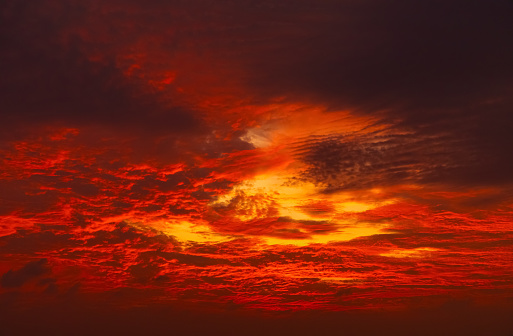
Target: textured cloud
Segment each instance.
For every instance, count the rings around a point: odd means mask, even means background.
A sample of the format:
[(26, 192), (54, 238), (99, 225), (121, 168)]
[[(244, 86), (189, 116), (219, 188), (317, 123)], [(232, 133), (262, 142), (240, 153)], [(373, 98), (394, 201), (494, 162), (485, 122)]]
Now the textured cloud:
[[(511, 144), (513, 6), (508, 1), (437, 1), (421, 2), (369, 0), (223, 1), (123, 1), (5, 0), (0, 6), (0, 98), (2, 105), (0, 132), (0, 315), (12, 317), (11, 334), (64, 334), (175, 333), (188, 334), (333, 334), (333, 329), (350, 334), (459, 334), (457, 323), (476, 334), (509, 333), (509, 314), (512, 300), (513, 192)], [(33, 323), (24, 324), (29, 312)]]
[[(356, 141), (339, 145), (329, 142), (311, 145), (321, 151), (321, 146), (347, 147), (346, 158), (340, 157), (341, 153), (334, 153), (335, 169), (340, 160), (351, 159), (355, 156), (371, 157), (378, 169), (387, 169), (393, 179), (407, 179), (413, 174), (405, 171), (405, 165), (416, 165), (428, 172), (424, 178), (431, 182), (450, 179), (455, 183), (466, 185), (484, 183), (511, 183), (511, 163), (508, 145), (512, 140), (506, 126), (511, 124), (511, 87), (508, 83), (513, 71), (511, 41), (511, 3), (500, 1), (492, 3), (480, 1), (469, 4), (463, 1), (447, 2), (435, 1), (419, 5), (400, 0), (392, 4), (381, 1), (322, 1), (315, 4), (304, 2), (294, 5), (294, 10), (289, 10), (288, 4), (281, 4), (282, 13), (290, 20), (275, 28), (280, 32), (269, 36), (266, 43), (272, 46), (272, 52), (255, 61), (249, 82), (264, 95), (281, 95), (293, 100), (307, 100), (327, 104), (333, 110), (350, 109), (363, 114), (383, 117), (383, 121), (391, 126), (396, 138)], [(386, 141), (396, 148), (382, 150), (375, 144), (379, 141)], [(321, 157), (320, 166), (332, 163)]]
[[(473, 152), (461, 151), (468, 148), (468, 144), (449, 135), (423, 136), (415, 133), (405, 134), (394, 134), (378, 133), (364, 136), (341, 135), (321, 137), (304, 140), (298, 147), (296, 154), (307, 166), (300, 177), (313, 182), (323, 187), (326, 192), (366, 188), (375, 188), (389, 185), (442, 183), (459, 184), (472, 184), (470, 178), (482, 173), (479, 161)], [(482, 181), (474, 180), (474, 185), (480, 185)]]
[(99, 46), (86, 40), (77, 30), (84, 29), (85, 36), (95, 28), (82, 25), (90, 24), (94, 10), (74, 2), (48, 1), (36, 4), (8, 1), (3, 7), (3, 37), (6, 47), (6, 52), (2, 53), (3, 67), (2, 93), (5, 107), (9, 111), (10, 123), (4, 123), (4, 127), (12, 124), (53, 123), (70, 124), (74, 126), (89, 124), (120, 128), (129, 132), (140, 131), (163, 132), (193, 131), (197, 123), (191, 113), (185, 109), (177, 107), (167, 107), (158, 101), (158, 96), (142, 89), (127, 80), (113, 62), (115, 54), (106, 54), (104, 59), (94, 60), (92, 49)]

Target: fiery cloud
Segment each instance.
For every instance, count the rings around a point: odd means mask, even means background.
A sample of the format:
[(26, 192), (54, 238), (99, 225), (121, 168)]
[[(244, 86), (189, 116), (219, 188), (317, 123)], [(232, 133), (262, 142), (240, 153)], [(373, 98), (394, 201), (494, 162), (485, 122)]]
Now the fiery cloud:
[[(11, 320), (12, 334), (33, 334), (39, 325), (50, 334), (87, 334), (90, 330), (75, 330), (82, 316), (94, 316), (94, 325), (105, 325), (100, 335), (138, 331), (130, 322), (117, 323), (119, 316), (140, 315), (147, 330), (164, 331), (163, 318), (172, 314), (176, 332), (232, 332), (277, 335), (333, 331), (339, 320), (346, 322), (348, 334), (375, 334), (407, 317), (416, 322), (397, 324), (388, 334), (413, 334), (415, 323), (429, 334), (458, 333), (442, 316), (452, 316), (459, 322), (481, 314), (494, 328), (468, 324), (463, 330), (511, 333), (508, 317), (513, 308), (513, 172), (511, 124), (513, 64), (511, 2), (474, 1), (388, 2), (379, 0), (337, 1), (117, 1), (5, 0), (0, 6), (0, 120), (0, 312)], [(49, 313), (69, 316), (70, 325), (53, 326)], [(15, 322), (37, 310), (33, 327)], [(442, 320), (439, 329), (419, 317)], [(367, 317), (382, 327), (367, 326)], [(203, 327), (191, 320), (196, 317), (207, 324)]]

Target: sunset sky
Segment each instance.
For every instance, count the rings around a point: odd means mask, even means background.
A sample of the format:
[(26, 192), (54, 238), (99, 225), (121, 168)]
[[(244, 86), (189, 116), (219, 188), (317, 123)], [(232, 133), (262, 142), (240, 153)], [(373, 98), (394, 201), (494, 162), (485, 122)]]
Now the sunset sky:
[(513, 2), (504, 0), (75, 0), (3, 0), (0, 4), (0, 321), (7, 335), (343, 335), (513, 335), (513, 43)]

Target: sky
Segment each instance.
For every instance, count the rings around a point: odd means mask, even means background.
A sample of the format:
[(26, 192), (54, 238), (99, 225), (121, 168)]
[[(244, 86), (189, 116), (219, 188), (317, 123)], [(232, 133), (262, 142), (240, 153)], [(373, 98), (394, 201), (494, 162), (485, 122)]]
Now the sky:
[(386, 0), (89, 0), (3, 0), (0, 5), (0, 318), (9, 335), (179, 335), (513, 335), (513, 138), (513, 2), (504, 0)]

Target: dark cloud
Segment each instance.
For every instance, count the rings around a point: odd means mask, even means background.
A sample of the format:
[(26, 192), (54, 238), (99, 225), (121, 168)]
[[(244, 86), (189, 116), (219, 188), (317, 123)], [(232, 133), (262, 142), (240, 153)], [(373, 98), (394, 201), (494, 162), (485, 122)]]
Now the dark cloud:
[(1, 276), (0, 284), (5, 288), (14, 288), (23, 286), (27, 282), (44, 274), (49, 272), (48, 261), (45, 257), (41, 259), (32, 261), (28, 263), (20, 269), (16, 270), (10, 270), (6, 273)]
[(15, 211), (22, 211), (28, 213), (39, 213), (47, 211), (55, 205), (58, 200), (60, 192), (56, 190), (47, 190), (40, 192), (36, 192), (38, 189), (36, 184), (26, 180), (2, 180), (0, 183), (0, 215), (7, 215)]
[[(176, 106), (166, 107), (155, 93), (148, 92), (126, 80), (114, 63), (116, 55), (102, 55), (108, 57), (99, 61), (91, 60), (90, 54), (92, 46), (79, 35), (72, 32), (74, 28), (90, 19), (91, 9), (76, 3), (64, 3), (60, 1), (48, 1), (37, 3), (7, 1), (2, 7), (2, 31), (3, 51), (0, 55), (3, 75), (0, 84), (2, 99), (7, 118), (3, 124), (3, 128), (24, 127), (36, 124), (62, 124), (69, 126), (99, 125), (125, 132), (177, 133), (195, 131), (199, 126), (199, 122), (190, 110)], [(84, 26), (85, 30), (95, 30), (93, 26)]]
[(513, 70), (511, 59), (512, 52), (511, 43), (511, 5), (504, 1), (475, 1), (471, 4), (464, 1), (429, 1), (419, 5), (403, 1), (388, 2), (379, 0), (355, 1), (329, 1), (312, 2), (304, 1), (290, 9), (291, 4), (283, 4), (282, 19), (282, 30), (288, 29), (288, 36), (278, 29), (277, 34), (269, 35), (266, 41), (274, 47), (273, 53), (258, 61), (256, 71), (272, 69), (274, 74), (271, 81), (271, 71), (260, 72), (261, 82), (265, 83), (267, 92), (293, 93), (321, 97), (336, 104), (361, 108), (369, 112), (399, 107), (403, 116), (420, 121), (441, 118), (452, 108), (468, 107), (477, 101), (499, 95), (505, 99), (508, 80)]
[(74, 236), (73, 234), (50, 230), (34, 231), (29, 228), (27, 229), (18, 229), (16, 233), (6, 236), (0, 238), (0, 250), (2, 253), (13, 254), (30, 254), (45, 251), (51, 251), (58, 250), (65, 247), (73, 246), (76, 242), (73, 240)]
[[(143, 252), (139, 254), (140, 259), (148, 261), (148, 260), (153, 258), (160, 257), (168, 261), (175, 260), (183, 264), (201, 267), (206, 267), (216, 265), (235, 265), (231, 260), (219, 258), (214, 258), (206, 256), (190, 254), (178, 252), (151, 251), (149, 252)], [(142, 264), (135, 269), (142, 268), (147, 274), (147, 269), (148, 265)], [(149, 269), (153, 272), (152, 268)]]
[(165, 192), (187, 187), (190, 183), (190, 181), (187, 177), (185, 172), (179, 172), (174, 174), (168, 175), (165, 181), (160, 181), (160, 183), (158, 183), (158, 188), (163, 191)]
[(85, 246), (89, 247), (94, 246), (109, 246), (117, 244), (123, 244), (130, 245), (136, 248), (154, 248), (174, 246), (179, 244), (174, 239), (150, 228), (142, 229), (136, 225), (131, 225), (125, 222), (121, 222), (112, 225), (112, 230), (98, 230), (93, 233), (92, 236), (85, 240)]
[[(513, 72), (513, 10), (507, 1), (432, 1), (415, 4), (405, 1), (338, 1), (302, 2), (290, 8), (288, 2), (279, 6), (288, 10), (280, 11), (281, 25), (276, 25), (276, 33), (266, 35), (267, 54), (251, 60), (249, 83), (262, 97), (281, 96), (288, 97), (290, 101), (307, 101), (319, 104), (333, 110), (349, 109), (357, 113), (379, 117), (397, 132), (411, 134), (405, 141), (421, 142), (417, 149), (411, 144), (412, 154), (410, 158), (405, 157), (408, 152), (381, 151), (373, 144), (335, 144), (339, 151), (348, 145), (347, 159), (356, 159), (354, 167), (338, 167), (342, 169), (354, 170), (363, 159), (359, 155), (372, 160), (373, 164), (389, 171), (383, 180), (409, 180), (411, 173), (405, 172), (405, 166), (412, 162), (433, 171), (422, 178), (428, 182), (438, 182), (453, 179), (455, 183), (465, 184), (480, 183), (484, 184), (512, 183), (510, 172), (513, 167), (509, 146), (513, 142), (512, 133), (508, 131), (513, 122), (511, 116), (513, 91), (510, 82)], [(319, 165), (341, 164), (345, 157), (320, 158)], [(462, 169), (442, 166), (447, 161), (457, 163)], [(361, 166), (362, 172), (355, 172), (359, 177), (373, 168)], [(330, 167), (325, 175), (330, 175), (336, 167)], [(453, 155), (441, 157), (435, 152)], [(333, 181), (343, 186), (347, 181)], [(405, 160), (396, 160), (397, 155), (403, 156)], [(439, 160), (438, 166), (433, 166), (433, 160)], [(328, 146), (327, 142), (318, 146)]]
[(191, 209), (179, 207), (176, 205), (170, 205), (168, 209), (169, 212), (175, 215), (181, 216), (179, 215), (185, 215), (193, 213), (197, 210), (195, 208)]
[(211, 200), (214, 196), (215, 194), (212, 192), (208, 192), (202, 189), (198, 189), (190, 194), (192, 197), (200, 201), (202, 201)]
[(155, 264), (151, 264), (139, 263), (140, 264), (133, 265), (128, 268), (128, 271), (132, 277), (133, 277), (134, 281), (143, 283), (147, 282), (151, 279), (156, 277), (160, 270), (159, 266)]
[[(382, 116), (401, 130), (407, 130), (420, 137), (427, 135), (440, 137), (449, 132), (455, 139), (467, 139), (469, 147), (456, 147), (455, 151), (471, 151), (472, 155), (484, 156), (482, 165), (468, 176), (468, 181), (484, 176), (492, 183), (507, 180), (513, 164), (504, 145), (513, 141), (508, 125), (512, 124), (510, 113), (512, 107), (510, 79), (513, 75), (511, 4), (506, 1), (429, 1), (417, 6), (403, 0), (392, 3), (380, 0), (350, 1), (306, 1), (277, 3), (271, 0), (258, 3), (228, 1), (218, 4), (199, 0), (186, 3), (153, 2), (143, 7), (133, 2), (124, 7), (116, 0), (89, 6), (73, 2), (49, 1), (35, 3), (7, 1), (3, 12), (4, 68), (3, 99), (9, 117), (5, 125), (56, 122), (78, 125), (100, 125), (104, 127), (167, 137), (158, 141), (141, 141), (139, 151), (151, 148), (153, 155), (172, 156), (184, 143), (169, 134), (202, 133), (202, 141), (193, 146), (195, 151), (203, 151), (206, 157), (218, 157), (227, 152), (252, 148), (236, 135), (221, 143), (200, 130), (204, 128), (190, 104), (185, 106), (176, 100), (178, 87), (191, 87), (214, 94), (245, 91), (247, 95), (264, 104), (277, 96), (291, 102), (310, 101), (333, 109), (348, 109), (361, 113)], [(170, 84), (167, 98), (147, 88), (147, 82), (155, 79), (123, 76), (128, 61), (139, 51), (146, 63), (142, 72), (153, 75), (167, 71), (166, 67), (179, 68), (176, 83)]]
[[(449, 135), (389, 134), (379, 132), (373, 134), (360, 136), (348, 135), (318, 137), (305, 140), (296, 153), (299, 159), (306, 163), (307, 167), (298, 178), (312, 181), (322, 187), (328, 192), (404, 184), (429, 184), (436, 183), (469, 184), (483, 173), (484, 165), (469, 148), (468, 141), (455, 139)], [(477, 184), (489, 181), (484, 176)]]

